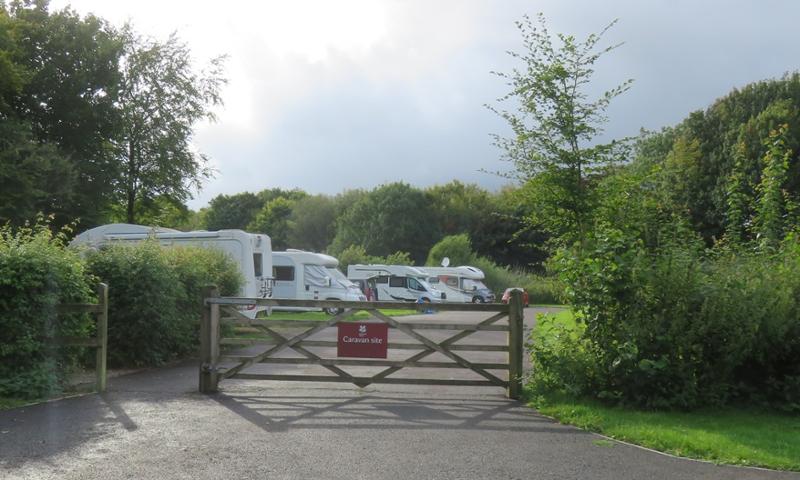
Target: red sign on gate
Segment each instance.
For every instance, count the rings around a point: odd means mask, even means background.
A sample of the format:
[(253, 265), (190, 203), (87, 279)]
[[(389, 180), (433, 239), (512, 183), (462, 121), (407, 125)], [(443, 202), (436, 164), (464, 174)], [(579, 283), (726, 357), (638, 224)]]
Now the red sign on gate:
[(388, 325), (384, 323), (339, 323), (338, 329), (337, 356), (345, 357), (387, 358), (388, 342)]

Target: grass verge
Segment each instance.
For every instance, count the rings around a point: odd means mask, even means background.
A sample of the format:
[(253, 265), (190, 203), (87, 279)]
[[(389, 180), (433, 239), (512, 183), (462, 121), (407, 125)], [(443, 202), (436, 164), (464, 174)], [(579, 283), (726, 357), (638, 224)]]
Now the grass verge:
[(530, 404), (543, 414), (555, 418), (561, 422), (603, 434), (610, 437), (675, 455), (727, 464), (764, 467), (782, 470), (800, 471), (800, 417), (752, 408), (735, 408), (711, 409), (688, 412), (648, 412), (607, 406), (591, 400), (576, 399), (553, 394), (544, 396), (540, 395), (530, 399)]
[[(592, 399), (581, 399), (558, 393), (535, 394), (528, 390), (527, 397), (529, 404), (543, 414), (554, 418), (563, 423), (570, 424), (620, 440), (679, 456), (735, 465), (763, 467), (782, 470), (800, 471), (800, 416), (753, 407), (741, 406), (698, 410), (689, 412), (673, 411), (645, 411), (621, 407), (609, 406)], [(569, 324), (575, 321), (569, 309), (555, 314), (555, 323)], [(539, 329), (538, 335), (547, 335), (548, 330)]]
[(16, 408), (33, 403), (36, 403), (42, 400), (37, 400), (23, 399), (11, 397), (0, 397), (0, 411), (12, 409)]

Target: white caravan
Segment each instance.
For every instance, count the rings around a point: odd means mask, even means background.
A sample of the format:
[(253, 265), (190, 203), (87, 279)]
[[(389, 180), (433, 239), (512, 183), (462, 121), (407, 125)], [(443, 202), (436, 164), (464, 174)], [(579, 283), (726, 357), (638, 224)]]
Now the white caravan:
[(428, 282), (444, 292), (448, 302), (463, 303), (490, 303), (495, 300), (495, 296), (483, 282), (485, 275), (480, 269), (469, 266), (461, 266), (457, 267), (416, 267), (428, 273)]
[(347, 278), (360, 284), (364, 287), (374, 288), (376, 293), (376, 301), (388, 301), (429, 302), (438, 303), (442, 302), (445, 296), (441, 291), (431, 286), (427, 280), (428, 274), (414, 267), (398, 265), (349, 265)]
[[(268, 298), (272, 295), (273, 279), (269, 276), (272, 271), (272, 256), (271, 241), (268, 235), (248, 233), (240, 230), (200, 231), (181, 232), (173, 229), (120, 223), (101, 226), (86, 231), (75, 237), (70, 245), (75, 246), (85, 246), (96, 249), (108, 244), (117, 243), (139, 242), (151, 238), (157, 239), (162, 246), (196, 246), (206, 248), (216, 248), (226, 253), (238, 266), (244, 281), (240, 296), (254, 298)], [(258, 310), (265, 310), (266, 306), (247, 310), (248, 316), (254, 316)]]
[[(273, 252), (272, 257), (275, 282), (273, 298), (280, 299), (331, 300), (354, 301), (365, 301), (366, 298), (358, 287), (347, 279), (337, 268), (339, 263), (337, 259), (328, 255), (292, 249), (285, 251)], [(276, 310), (308, 310), (307, 308), (275, 307)], [(339, 309), (324, 309), (331, 314), (339, 313)]]

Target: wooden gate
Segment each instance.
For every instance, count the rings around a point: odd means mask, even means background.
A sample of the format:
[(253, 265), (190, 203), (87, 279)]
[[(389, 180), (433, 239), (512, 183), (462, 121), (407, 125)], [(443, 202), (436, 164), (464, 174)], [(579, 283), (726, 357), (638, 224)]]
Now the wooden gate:
[[(201, 334), (200, 392), (216, 393), (219, 381), (226, 379), (252, 379), (285, 381), (346, 382), (362, 387), (372, 384), (452, 385), (501, 387), (506, 389), (509, 398), (520, 398), (522, 385), (523, 325), (522, 299), (517, 291), (508, 304), (413, 304), (398, 302), (359, 302), (259, 299), (253, 298), (219, 297), (215, 289), (209, 288), (205, 295)], [(402, 332), (412, 341), (388, 342), (389, 352), (412, 351), (417, 352), (403, 359), (324, 358), (309, 349), (314, 348), (336, 348), (338, 342), (327, 340), (316, 340), (309, 338), (346, 320), (359, 311), (366, 311), (374, 322), (385, 322), (390, 330)], [(323, 321), (307, 320), (274, 320), (267, 318), (252, 319), (241, 313), (241, 308), (252, 305), (343, 309), (339, 314)], [(483, 312), (492, 315), (479, 322), (436, 322), (435, 314), (423, 321), (398, 320), (381, 312), (387, 309), (416, 309), (421, 313), (430, 308), (440, 311)], [(474, 372), (480, 379), (451, 379), (414, 378), (391, 376), (404, 368), (458, 368)], [(319, 365), (330, 371), (333, 375), (288, 374), (248, 372), (249, 367), (264, 363), (276, 364)], [(507, 332), (504, 344), (458, 343), (480, 331)], [(226, 323), (264, 335), (259, 339), (220, 338), (220, 329)], [(507, 352), (507, 362), (479, 362), (467, 360), (461, 352)], [(221, 353), (221, 346), (249, 345), (266, 348), (256, 353), (238, 354)], [(367, 376), (356, 376), (339, 367), (386, 367), (377, 373)], [(435, 340), (422, 333), (434, 330), (457, 333)], [(290, 348), (299, 354), (300, 358), (282, 358), (275, 355)], [(427, 357), (437, 352), (450, 361), (422, 361)], [(292, 329), (292, 334), (282, 333), (276, 329)], [(504, 370), (508, 375), (492, 373)]]

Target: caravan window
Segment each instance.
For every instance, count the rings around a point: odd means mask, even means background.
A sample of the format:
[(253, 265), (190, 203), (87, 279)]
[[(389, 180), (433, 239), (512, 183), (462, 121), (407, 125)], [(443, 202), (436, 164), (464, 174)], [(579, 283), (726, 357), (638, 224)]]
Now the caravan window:
[(259, 277), (263, 276), (263, 261), (261, 253), (253, 253), (254, 273), (255, 277)]
[(376, 279), (376, 283), (380, 284), (384, 284), (388, 283), (389, 279), (389, 277), (385, 276), (378, 276)]
[(320, 287), (326, 287), (330, 285), (329, 278), (330, 278), (325, 268), (319, 265), (308, 265), (307, 263), (304, 267), (304, 279), (305, 284)]
[(407, 281), (406, 277), (398, 277), (392, 276), (389, 280), (389, 286), (392, 287), (400, 287), (405, 288), (407, 284), (406, 279)]
[(295, 275), (294, 267), (290, 266), (273, 266), (273, 275), (276, 281), (294, 281)]
[(458, 278), (456, 277), (444, 277), (445, 282), (447, 286), (455, 288), (458, 288)]
[(439, 282), (439, 278), (437, 277), (429, 277), (428, 280), (429, 283), (432, 284), (438, 284)]

